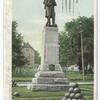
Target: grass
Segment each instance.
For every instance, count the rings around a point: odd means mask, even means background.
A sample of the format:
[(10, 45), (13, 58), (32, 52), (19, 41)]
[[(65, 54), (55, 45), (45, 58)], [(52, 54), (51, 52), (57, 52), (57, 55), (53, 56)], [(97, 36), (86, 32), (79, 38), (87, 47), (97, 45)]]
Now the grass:
[(13, 70), (12, 75), (16, 77), (33, 77), (37, 71), (37, 69), (39, 65), (36, 64), (32, 66), (21, 67), (23, 68), (17, 67), (16, 66), (15, 70)]
[[(64, 97), (65, 93), (65, 91), (57, 91), (53, 92), (45, 91), (33, 91), (29, 90), (25, 87), (13, 87), (12, 89), (12, 93), (16, 92), (16, 91), (20, 93), (20, 97), (18, 98), (13, 98), (13, 100), (60, 100)], [(93, 100), (93, 85), (89, 85), (89, 89), (88, 90), (88, 85), (80, 85), (81, 91), (83, 95), (84, 97), (85, 95), (85, 100)]]
[(80, 87), (81, 88), (88, 89), (92, 89), (93, 91), (93, 84), (89, 85), (87, 84), (83, 85), (85, 84), (81, 84)]
[(29, 90), (25, 87), (13, 87), (12, 92), (13, 93), (16, 91), (20, 93), (20, 97), (23, 98), (28, 98), (41, 97), (53, 97), (64, 96), (64, 93), (66, 92), (62, 91), (56, 92), (42, 91), (31, 91)]
[[(61, 100), (63, 98), (43, 98), (35, 99), (33, 98), (29, 99), (25, 99), (15, 98), (12, 100)], [(88, 100), (93, 100), (91, 99), (90, 99)]]
[(77, 81), (75, 82), (80, 81), (93, 81), (93, 74), (87, 74), (83, 77), (85, 77), (85, 80), (83, 80), (83, 78), (82, 74), (81, 74), (78, 72), (65, 72), (65, 77), (66, 77), (71, 81)]
[[(93, 81), (93, 74), (89, 74), (85, 75), (85, 80), (83, 80), (82, 74), (81, 74), (78, 72), (65, 72), (65, 77), (69, 79), (70, 81), (75, 82), (80, 82), (78, 81), (82, 82), (86, 81), (84, 82), (88, 81), (86, 82)], [(18, 82), (31, 82), (33, 77), (32, 76), (30, 77), (13, 77), (13, 81), (14, 80)]]
[(33, 77), (13, 77), (12, 79), (16, 81), (17, 82), (31, 82)]
[[(16, 98), (11, 100), (62, 100), (62, 98), (48, 98), (36, 99), (33, 98), (29, 99), (24, 99)], [(85, 100), (93, 100), (93, 97), (85, 97)]]

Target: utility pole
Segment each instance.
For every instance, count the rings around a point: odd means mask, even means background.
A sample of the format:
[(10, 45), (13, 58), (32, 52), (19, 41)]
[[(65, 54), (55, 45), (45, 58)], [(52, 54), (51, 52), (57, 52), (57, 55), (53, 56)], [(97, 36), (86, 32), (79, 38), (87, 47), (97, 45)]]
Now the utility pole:
[(84, 76), (85, 75), (84, 70), (84, 57), (83, 44), (83, 33), (82, 26), (82, 22), (80, 20), (79, 25), (80, 23), (80, 29), (81, 41), (81, 59), (82, 65), (82, 69), (83, 81), (85, 79)]

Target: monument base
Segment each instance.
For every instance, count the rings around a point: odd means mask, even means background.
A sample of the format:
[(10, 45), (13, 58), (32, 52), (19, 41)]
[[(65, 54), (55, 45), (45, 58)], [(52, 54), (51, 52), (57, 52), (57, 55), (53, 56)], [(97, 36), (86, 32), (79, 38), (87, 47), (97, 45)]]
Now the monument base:
[[(52, 71), (46, 70), (48, 71), (42, 70), (39, 71), (35, 74), (35, 78), (32, 79), (32, 83), (28, 85), (28, 87), (27, 88), (34, 91), (36, 90), (51, 91), (56, 91), (67, 90), (69, 87), (69, 82), (67, 78), (64, 78), (64, 74), (63, 71), (59, 70), (60, 71)], [(48, 68), (47, 66), (46, 68)]]

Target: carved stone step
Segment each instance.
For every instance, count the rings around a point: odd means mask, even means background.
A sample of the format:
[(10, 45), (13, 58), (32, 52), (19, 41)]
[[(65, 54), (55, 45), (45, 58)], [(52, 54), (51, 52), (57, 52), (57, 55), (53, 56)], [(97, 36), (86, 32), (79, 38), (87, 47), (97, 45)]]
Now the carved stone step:
[(29, 84), (27, 88), (34, 91), (38, 90), (49, 91), (55, 91), (68, 90), (69, 86), (68, 84)]
[(36, 78), (41, 77), (47, 77), (50, 78), (48, 77), (55, 78), (64, 78), (64, 73), (60, 71), (40, 71), (36, 73), (35, 76)]
[(39, 78), (34, 78), (32, 79), (32, 83), (37, 84), (69, 84), (69, 82), (67, 78), (49, 78), (41, 77)]

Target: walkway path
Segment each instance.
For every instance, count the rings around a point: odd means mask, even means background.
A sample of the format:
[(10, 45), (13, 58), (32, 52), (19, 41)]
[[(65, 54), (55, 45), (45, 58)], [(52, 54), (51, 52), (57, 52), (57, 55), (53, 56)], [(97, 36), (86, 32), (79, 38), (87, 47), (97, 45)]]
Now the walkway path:
[[(30, 82), (17, 82), (17, 85), (20, 86), (27, 86), (29, 84), (33, 84)], [(95, 84), (92, 82), (76, 82), (79, 84)], [(72, 83), (74, 82), (70, 82), (70, 84)]]

